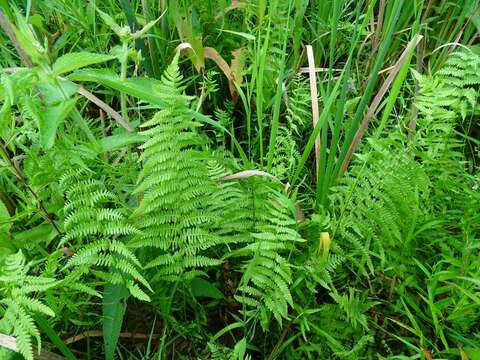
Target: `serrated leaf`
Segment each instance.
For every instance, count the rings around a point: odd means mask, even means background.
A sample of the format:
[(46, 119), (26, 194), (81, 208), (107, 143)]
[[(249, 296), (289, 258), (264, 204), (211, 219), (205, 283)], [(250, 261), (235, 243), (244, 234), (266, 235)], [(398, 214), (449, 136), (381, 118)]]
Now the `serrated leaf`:
[(221, 299), (224, 298), (224, 294), (216, 287), (208, 281), (201, 278), (193, 278), (190, 284), (192, 292), (195, 297), (205, 297), (217, 299)]
[(56, 105), (50, 106), (43, 110), (40, 115), (39, 122), (40, 134), (40, 138), (41, 144), (43, 148), (48, 149), (52, 147), (54, 143), (55, 135), (57, 131), (58, 127), (68, 115), (74, 106), (77, 98), (72, 98), (61, 102)]
[(114, 59), (114, 56), (110, 55), (93, 53), (87, 52), (72, 52), (64, 55), (57, 59), (53, 66), (53, 70), (56, 75), (60, 75), (83, 67), (91, 65), (108, 61)]
[(90, 81), (101, 84), (145, 101), (153, 105), (156, 105), (162, 107), (166, 105), (159, 95), (155, 90), (155, 87), (161, 85), (160, 81), (154, 79), (136, 78), (130, 78), (124, 81), (121, 80), (120, 77), (113, 72), (105, 70), (86, 69), (77, 71), (70, 75), (68, 79), (75, 81)]
[(101, 139), (100, 141), (103, 151), (109, 151), (121, 148), (127, 145), (137, 143), (145, 142), (149, 138), (143, 135), (136, 133), (123, 133), (125, 134), (108, 136)]

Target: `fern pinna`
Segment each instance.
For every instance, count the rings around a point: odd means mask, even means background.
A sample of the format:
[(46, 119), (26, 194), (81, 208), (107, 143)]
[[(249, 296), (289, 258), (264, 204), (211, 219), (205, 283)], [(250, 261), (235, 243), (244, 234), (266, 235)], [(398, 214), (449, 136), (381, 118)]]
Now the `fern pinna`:
[(165, 108), (160, 111), (150, 120), (142, 124), (142, 133), (149, 139), (140, 147), (143, 151), (139, 159), (143, 164), (134, 193), (139, 195), (141, 200), (132, 217), (142, 232), (135, 239), (133, 246), (155, 248), (154, 257), (145, 267), (157, 269), (156, 276), (159, 280), (175, 280), (182, 274), (186, 277), (193, 277), (199, 272), (195, 269), (219, 264), (220, 260), (207, 255), (207, 251), (221, 242), (221, 238), (210, 231), (215, 218), (210, 211), (211, 197), (215, 184), (208, 176), (208, 171), (201, 157), (201, 152), (196, 147), (204, 142), (195, 129), (201, 125), (193, 121), (189, 105), (191, 98), (182, 94), (181, 81), (177, 63), (178, 54), (167, 69), (162, 79), (162, 87), (160, 91), (166, 104)]
[(65, 216), (64, 227), (66, 232), (60, 244), (70, 243), (76, 254), (69, 259), (65, 269), (73, 268), (86, 272), (91, 269), (92, 273), (102, 280), (114, 284), (124, 284), (129, 290), (132, 295), (142, 300), (148, 301), (149, 297), (138, 284), (140, 284), (151, 291), (149, 284), (142, 275), (140, 262), (123, 241), (126, 237), (140, 233), (135, 227), (127, 222), (126, 216), (121, 210), (113, 206), (117, 200), (117, 196), (112, 192), (107, 190), (104, 182), (97, 179), (92, 179), (85, 170), (73, 170), (61, 177), (61, 185), (66, 194), (66, 202), (64, 208)]
[(7, 256), (4, 263), (0, 268), (0, 314), (2, 317), (0, 321), (0, 331), (13, 334), (16, 338), (16, 343), (18, 351), (25, 359), (29, 360), (34, 358), (32, 347), (32, 337), (36, 339), (36, 342), (39, 349), (41, 344), (40, 333), (34, 322), (32, 314), (39, 313), (49, 316), (54, 316), (54, 311), (33, 296), (39, 293), (43, 292), (57, 285), (58, 281), (53, 278), (40, 276), (33, 276), (28, 274), (31, 266), (26, 260), (21, 251), (16, 252), (18, 253)]

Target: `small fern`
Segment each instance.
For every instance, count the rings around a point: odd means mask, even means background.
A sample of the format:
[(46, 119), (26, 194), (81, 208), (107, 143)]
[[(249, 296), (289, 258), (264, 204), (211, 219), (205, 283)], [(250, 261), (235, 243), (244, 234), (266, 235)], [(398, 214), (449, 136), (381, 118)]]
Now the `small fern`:
[(290, 85), (288, 93), (288, 102), (286, 112), (286, 118), (288, 123), (288, 127), (294, 135), (300, 136), (305, 127), (311, 123), (311, 101), (309, 84), (308, 83), (301, 74), (297, 74), (293, 79)]
[(55, 316), (54, 312), (46, 305), (33, 296), (39, 293), (43, 292), (59, 284), (55, 279), (46, 277), (29, 275), (31, 264), (27, 263), (22, 251), (16, 252), (18, 253), (7, 256), (3, 265), (0, 269), (0, 313), (3, 317), (0, 321), (0, 325), (6, 333), (11, 333), (16, 337), (18, 352), (28, 360), (33, 360), (34, 356), (33, 351), (32, 337), (34, 338), (37, 346), (40, 352), (41, 344), (40, 333), (34, 321), (33, 316), (37, 313), (41, 313), (51, 317)]
[[(217, 225), (223, 236), (229, 239), (229, 246), (236, 249), (226, 255), (227, 258), (238, 258), (242, 260), (240, 266), (243, 276), (237, 291), (236, 299), (248, 307), (252, 307), (260, 311), (264, 318), (266, 314), (272, 314), (280, 324), (283, 318), (288, 318), (288, 307), (293, 305), (293, 300), (289, 287), (292, 282), (292, 273), (288, 255), (294, 249), (295, 243), (303, 241), (295, 229), (296, 223), (286, 198), (278, 187), (263, 178), (248, 178), (239, 183), (233, 182), (221, 182), (221, 190), (216, 195), (216, 203), (219, 204), (221, 217)], [(218, 180), (229, 172), (212, 162), (211, 167), (211, 176)]]
[(107, 189), (102, 181), (90, 178), (85, 170), (67, 172), (62, 178), (60, 183), (66, 194), (66, 202), (64, 207), (65, 217), (64, 224), (65, 234), (61, 241), (61, 244), (69, 243), (76, 252), (69, 260), (64, 269), (77, 268), (81, 271), (91, 270), (96, 276), (112, 284), (124, 284), (130, 291), (132, 295), (142, 300), (149, 300), (148, 295), (139, 287), (138, 282), (151, 291), (153, 291), (141, 273), (141, 264), (137, 258), (119, 237), (131, 236), (140, 233), (135, 227), (127, 223), (125, 215), (121, 210), (112, 206), (116, 200), (116, 195)]
[(412, 243), (414, 230), (423, 219), (423, 213), (422, 209), (428, 196), (429, 180), (423, 169), (406, 150), (398, 152), (396, 156), (391, 155), (387, 144), (380, 142), (370, 141), (371, 147), (370, 153), (359, 164), (355, 165), (336, 188), (331, 198), (333, 207), (339, 210), (339, 215), (335, 237), (339, 236), (343, 241), (336, 242), (349, 251), (351, 256), (360, 256), (359, 271), (365, 273), (364, 265), (373, 274), (375, 270), (373, 257), (379, 260), (382, 267), (389, 261), (385, 248), (402, 250), (404, 258), (409, 258), (412, 254), (414, 244)]
[(470, 49), (456, 52), (449, 56), (443, 67), (432, 76), (425, 75), (421, 75), (414, 71), (415, 76), (419, 82), (421, 90), (418, 98), (416, 104), (423, 116), (434, 121), (456, 118), (459, 113), (464, 120), (470, 112), (478, 112), (478, 105), (480, 78), (479, 72), (480, 66), (480, 55)]

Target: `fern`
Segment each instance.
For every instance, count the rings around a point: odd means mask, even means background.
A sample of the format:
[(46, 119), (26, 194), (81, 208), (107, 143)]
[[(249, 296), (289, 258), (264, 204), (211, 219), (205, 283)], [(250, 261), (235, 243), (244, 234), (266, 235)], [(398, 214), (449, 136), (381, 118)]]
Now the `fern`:
[[(295, 229), (297, 223), (292, 217), (291, 209), (286, 198), (276, 186), (265, 179), (253, 178), (244, 180), (240, 183), (226, 182), (221, 183), (221, 190), (215, 195), (221, 216), (217, 225), (223, 236), (229, 239), (229, 244), (234, 250), (225, 257), (242, 259), (240, 266), (243, 276), (237, 290), (236, 299), (248, 307), (253, 307), (265, 315), (271, 313), (280, 324), (283, 318), (288, 318), (288, 307), (293, 305), (293, 299), (289, 288), (292, 282), (291, 264), (288, 259), (288, 254), (294, 250), (295, 243), (303, 241)], [(210, 164), (212, 177), (218, 179), (229, 173), (216, 163)]]
[(435, 120), (455, 119), (459, 113), (464, 120), (469, 113), (478, 112), (478, 89), (480, 85), (480, 77), (479, 73), (480, 65), (480, 55), (469, 49), (468, 50), (455, 52), (449, 56), (443, 67), (432, 76), (423, 75), (413, 72), (419, 81), (421, 90), (418, 98), (416, 104), (423, 116), (430, 119)]
[(303, 133), (304, 128), (311, 123), (311, 101), (309, 84), (303, 77), (301, 74), (297, 74), (293, 79), (290, 85), (288, 95), (288, 102), (286, 112), (286, 116), (288, 127), (292, 133), (300, 137), (300, 134)]
[(369, 154), (357, 165), (353, 167), (349, 175), (344, 178), (331, 197), (333, 207), (340, 210), (335, 235), (343, 239), (341, 246), (349, 244), (348, 248), (352, 255), (360, 256), (359, 271), (366, 273), (362, 266), (366, 266), (372, 274), (376, 270), (372, 256), (380, 260), (381, 267), (389, 262), (385, 248), (401, 250), (406, 258), (410, 257), (413, 250), (412, 237), (413, 232), (423, 219), (423, 205), (428, 195), (429, 179), (420, 165), (409, 155), (408, 150), (401, 151), (393, 157), (384, 143), (371, 141), (371, 149)]
[(208, 254), (212, 248), (223, 241), (210, 230), (215, 217), (209, 209), (211, 195), (215, 188), (214, 182), (210, 179), (200, 151), (195, 148), (203, 143), (203, 139), (195, 131), (200, 125), (192, 120), (189, 108), (191, 98), (182, 94), (181, 81), (177, 63), (178, 54), (162, 78), (164, 99), (167, 104), (166, 108), (157, 113), (153, 118), (142, 125), (142, 132), (148, 139), (140, 148), (144, 150), (139, 160), (143, 163), (135, 193), (143, 197), (132, 217), (137, 222), (142, 233), (136, 237), (133, 246), (155, 248), (154, 257), (145, 267), (156, 268), (156, 277), (163, 280), (176, 280), (182, 273), (186, 278), (198, 274), (196, 269), (221, 264), (218, 259)]
[(41, 313), (53, 317), (55, 314), (49, 307), (34, 297), (34, 294), (43, 292), (59, 284), (55, 279), (46, 277), (28, 275), (31, 264), (26, 262), (25, 258), (21, 251), (16, 252), (18, 253), (7, 256), (3, 265), (0, 269), (0, 311), (2, 318), (0, 325), (6, 333), (11, 333), (16, 337), (18, 352), (28, 360), (34, 359), (32, 337), (33, 337), (40, 352), (41, 344), (40, 333), (35, 324), (33, 317), (36, 313)]
[(60, 183), (66, 194), (66, 202), (64, 207), (65, 217), (64, 223), (65, 233), (60, 244), (70, 243), (76, 252), (69, 260), (64, 269), (74, 268), (83, 269), (90, 269), (98, 277), (113, 284), (123, 284), (129, 289), (131, 294), (139, 299), (149, 301), (149, 296), (136, 284), (139, 283), (149, 290), (153, 291), (141, 273), (141, 264), (137, 258), (119, 237), (131, 236), (140, 233), (135, 227), (127, 223), (125, 215), (121, 210), (111, 206), (116, 200), (116, 195), (107, 189), (102, 181), (90, 178), (88, 173), (84, 170), (69, 172), (62, 177)]

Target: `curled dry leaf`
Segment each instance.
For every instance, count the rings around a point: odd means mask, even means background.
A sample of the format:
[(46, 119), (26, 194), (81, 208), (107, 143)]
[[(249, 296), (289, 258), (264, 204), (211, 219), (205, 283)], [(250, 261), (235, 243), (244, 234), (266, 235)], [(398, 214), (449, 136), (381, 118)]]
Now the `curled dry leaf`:
[(219, 179), (221, 181), (235, 180), (247, 178), (254, 176), (261, 176), (270, 178), (276, 181), (281, 182), (278, 178), (271, 174), (260, 170), (246, 170), (231, 175), (225, 176)]

